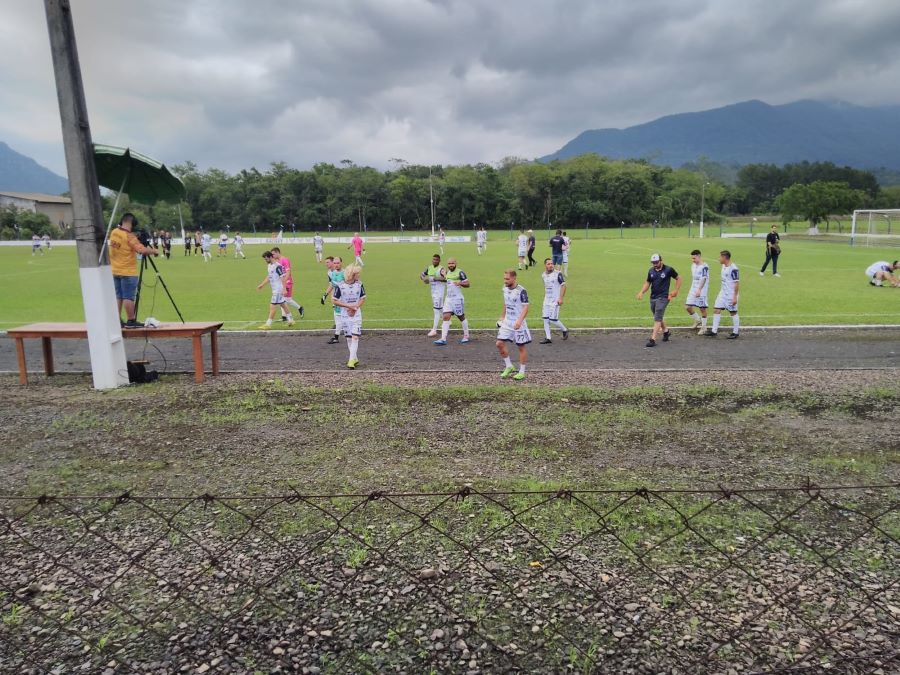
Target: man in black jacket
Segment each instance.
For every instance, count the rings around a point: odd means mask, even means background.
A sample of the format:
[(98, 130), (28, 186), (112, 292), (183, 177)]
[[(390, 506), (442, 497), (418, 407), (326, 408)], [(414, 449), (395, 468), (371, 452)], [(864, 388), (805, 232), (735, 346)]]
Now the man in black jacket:
[(778, 259), (781, 253), (780, 244), (780, 237), (778, 233), (778, 228), (777, 224), (773, 224), (770, 232), (766, 237), (766, 256), (764, 264), (761, 269), (760, 276), (764, 276), (767, 267), (771, 260), (772, 266), (773, 276), (780, 277), (777, 270)]

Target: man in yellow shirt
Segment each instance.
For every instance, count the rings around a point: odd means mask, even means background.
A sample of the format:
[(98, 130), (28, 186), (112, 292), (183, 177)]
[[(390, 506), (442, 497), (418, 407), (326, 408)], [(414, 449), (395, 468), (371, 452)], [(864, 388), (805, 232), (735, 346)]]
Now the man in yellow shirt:
[(135, 300), (139, 277), (137, 263), (137, 254), (150, 255), (158, 255), (157, 249), (150, 247), (143, 246), (133, 232), (138, 223), (133, 213), (125, 213), (122, 218), (117, 228), (110, 233), (108, 245), (109, 255), (120, 317), (124, 306), (128, 321), (122, 323), (122, 328), (140, 328), (144, 325), (136, 320), (135, 311)]

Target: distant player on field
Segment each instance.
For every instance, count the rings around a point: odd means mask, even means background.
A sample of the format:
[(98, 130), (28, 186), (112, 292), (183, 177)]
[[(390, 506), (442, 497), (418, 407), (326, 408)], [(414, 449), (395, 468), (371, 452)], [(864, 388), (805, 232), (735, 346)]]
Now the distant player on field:
[(527, 269), (526, 257), (527, 253), (527, 244), (528, 238), (523, 228), (517, 238), (517, 246), (518, 270)]
[(243, 252), (244, 240), (240, 232), (237, 232), (234, 238), (234, 256), (236, 260), (239, 255), (243, 259), (247, 259)]
[(41, 247), (41, 239), (37, 234), (33, 234), (32, 239), (32, 257), (39, 251), (43, 256), (43, 251)]
[(544, 260), (545, 270), (542, 274), (545, 292), (542, 310), (542, 314), (545, 337), (539, 344), (552, 344), (551, 331), (551, 323), (562, 331), (563, 341), (568, 339), (568, 331), (564, 324), (559, 320), (559, 314), (566, 292), (566, 282), (563, 274), (555, 269), (551, 257)]
[(49, 234), (45, 233), (46, 234), (42, 235), (42, 240), (48, 252), (49, 251), (51, 250), (51, 238)]
[(568, 236), (566, 231), (562, 231), (562, 236), (564, 241), (563, 252), (563, 257), (562, 270), (564, 275), (568, 276), (569, 253), (571, 246), (571, 238)]
[[(294, 283), (292, 273), (292, 265), (290, 260), (282, 254), (279, 247), (273, 247), (271, 250), (274, 258), (282, 268), (284, 272), (283, 280), (285, 305), (292, 307), (298, 311), (300, 318), (304, 317), (304, 308), (293, 299), (293, 291)], [(285, 306), (282, 306), (282, 319), (286, 321), (290, 315)]]
[[(649, 270), (645, 281), (636, 298), (641, 301), (648, 288), (651, 292), (650, 299), (650, 308), (653, 315), (654, 321), (651, 337), (645, 346), (651, 348), (656, 346), (656, 339), (661, 331), (664, 343), (670, 340), (670, 332), (664, 321), (664, 313), (669, 302), (676, 297), (680, 289), (682, 282), (676, 270), (664, 264), (659, 254), (652, 254), (651, 259), (652, 266)], [(676, 286), (674, 292), (670, 292), (671, 279), (676, 279)]]
[[(267, 282), (271, 288), (271, 296), (269, 312), (267, 320), (260, 328), (262, 330), (270, 330), (277, 308), (282, 307), (284, 303), (284, 288), (283, 284), (284, 270), (275, 259), (271, 251), (265, 251), (262, 256), (266, 263), (267, 267), (267, 277), (256, 287), (260, 291)], [(289, 325), (293, 325), (293, 318), (288, 310), (287, 316)]]
[(221, 232), (219, 238), (218, 244), (218, 248), (217, 257), (227, 257), (227, 252), (228, 236), (225, 232)]
[(464, 298), (462, 289), (470, 287), (470, 282), (465, 272), (457, 268), (457, 262), (454, 257), (447, 260), (447, 267), (445, 274), (446, 295), (442, 311), (443, 317), (441, 337), (433, 343), (439, 346), (446, 346), (452, 316), (456, 316), (460, 320), (463, 331), (463, 336), (459, 344), (466, 344), (470, 341), (469, 326), (465, 314)]
[(709, 337), (716, 337), (720, 324), (722, 309), (727, 310), (732, 318), (732, 331), (727, 339), (735, 339), (739, 338), (740, 322), (738, 312), (739, 290), (739, 268), (731, 262), (731, 253), (727, 250), (722, 250), (719, 259), (722, 266), (721, 277), (721, 287), (714, 304), (713, 328), (704, 334)]
[(891, 286), (896, 287), (900, 286), (900, 278), (892, 273), (900, 268), (900, 261), (895, 260), (891, 263), (884, 261), (880, 261), (872, 264), (866, 270), (866, 276), (869, 280), (870, 285), (877, 287), (883, 286), (884, 282), (888, 282)]
[(691, 252), (691, 260), (692, 284), (685, 302), (686, 311), (693, 318), (693, 327), (700, 334), (707, 330), (708, 310), (709, 265), (702, 260), (701, 251), (696, 249)]
[[(500, 377), (505, 379), (512, 376), (514, 380), (524, 380), (527, 361), (527, 344), (531, 342), (531, 335), (526, 320), (529, 308), (528, 292), (518, 283), (516, 270), (510, 269), (504, 272), (504, 284), (503, 291), (504, 303), (503, 312), (498, 323), (498, 332), (496, 345), (505, 366)], [(517, 373), (512, 363), (507, 345), (508, 341), (517, 344), (519, 355), (519, 368)]]
[(446, 242), (446, 234), (441, 226), (439, 229), (438, 239), (440, 254), (443, 255), (444, 253), (444, 246)]
[[(333, 257), (329, 256), (326, 260), (326, 267), (328, 271), (328, 277), (329, 285), (322, 299), (323, 305), (326, 299), (330, 299), (337, 284), (344, 280), (344, 273), (342, 269), (342, 259), (339, 257)], [(334, 333), (328, 344), (337, 344), (339, 341), (341, 330), (340, 308), (333, 305)]]
[(355, 257), (355, 264), (361, 267), (365, 266), (361, 257), (364, 252), (364, 240), (360, 237), (359, 232), (355, 232), (350, 245), (346, 248), (350, 249), (352, 247)]
[(320, 263), (322, 262), (324, 239), (320, 236), (319, 232), (316, 232), (313, 239), (314, 250), (317, 262)]
[(362, 317), (361, 308), (366, 299), (365, 289), (359, 280), (360, 270), (358, 266), (350, 265), (343, 274), (343, 280), (336, 284), (333, 292), (332, 301), (334, 306), (340, 309), (340, 318), (343, 331), (348, 343), (349, 357), (347, 364), (348, 369), (354, 369), (359, 365), (358, 352), (359, 340), (361, 335)]
[(534, 234), (533, 230), (529, 229), (528, 232), (527, 251), (528, 263), (528, 268), (536, 266), (536, 262), (533, 256), (534, 252), (536, 248), (536, 238)]
[(431, 265), (427, 266), (420, 275), (422, 282), (430, 286), (430, 290), (433, 313), (433, 326), (427, 335), (434, 338), (437, 334), (437, 328), (442, 318), (446, 285), (445, 270), (440, 264), (441, 258), (440, 254), (435, 254), (432, 258)]
[(480, 226), (482, 227), (476, 232), (476, 247), (478, 255), (482, 255), (486, 249), (487, 239), (487, 234), (484, 226)]
[(184, 234), (183, 241), (185, 250), (184, 255), (189, 257), (191, 254), (191, 249), (193, 241), (193, 237), (189, 234)]
[(551, 259), (555, 269), (559, 271), (562, 269), (564, 254), (565, 241), (562, 235), (562, 231), (558, 229), (553, 237), (548, 241), (551, 249)]
[(201, 248), (204, 262), (209, 262), (212, 256), (210, 251), (212, 238), (209, 234), (204, 232), (201, 237)]

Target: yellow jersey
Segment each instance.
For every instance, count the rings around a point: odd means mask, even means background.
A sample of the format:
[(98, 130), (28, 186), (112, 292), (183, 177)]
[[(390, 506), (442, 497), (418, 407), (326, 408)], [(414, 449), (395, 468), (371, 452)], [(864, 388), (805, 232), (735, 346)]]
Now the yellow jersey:
[(108, 242), (110, 263), (112, 274), (116, 276), (138, 276), (136, 253), (141, 247), (140, 243), (135, 234), (118, 227), (111, 231)]

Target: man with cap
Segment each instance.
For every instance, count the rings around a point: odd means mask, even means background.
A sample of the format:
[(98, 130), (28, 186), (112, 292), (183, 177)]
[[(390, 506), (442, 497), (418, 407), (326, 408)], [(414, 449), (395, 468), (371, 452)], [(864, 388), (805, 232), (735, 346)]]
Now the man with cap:
[[(664, 321), (664, 314), (668, 303), (678, 295), (682, 282), (676, 270), (664, 264), (660, 255), (656, 253), (651, 256), (652, 266), (649, 270), (645, 281), (636, 298), (641, 301), (646, 292), (650, 289), (650, 308), (654, 318), (654, 323), (651, 337), (646, 344), (648, 348), (655, 347), (658, 334), (662, 332), (664, 342), (669, 341), (670, 333)], [(676, 282), (674, 292), (670, 292), (670, 285), (673, 278)]]

